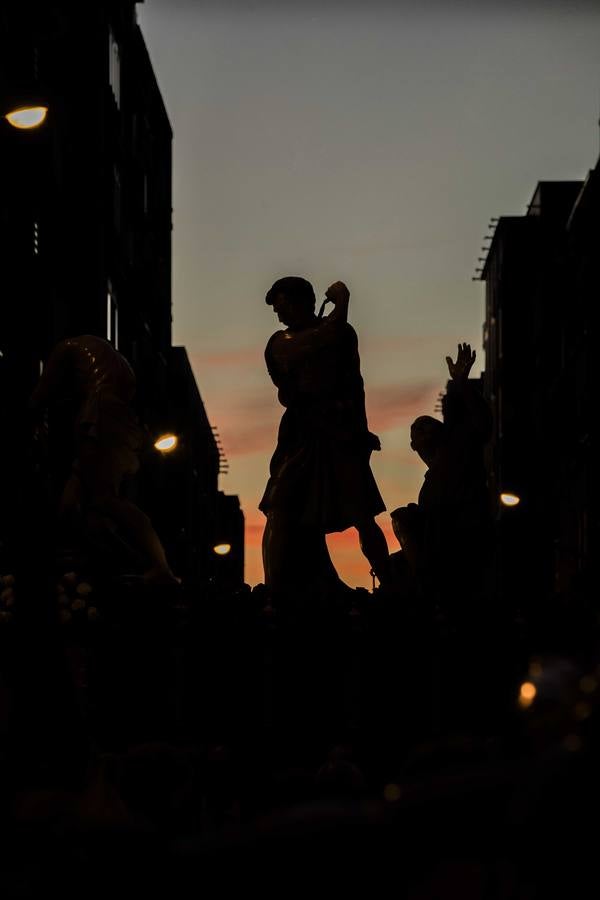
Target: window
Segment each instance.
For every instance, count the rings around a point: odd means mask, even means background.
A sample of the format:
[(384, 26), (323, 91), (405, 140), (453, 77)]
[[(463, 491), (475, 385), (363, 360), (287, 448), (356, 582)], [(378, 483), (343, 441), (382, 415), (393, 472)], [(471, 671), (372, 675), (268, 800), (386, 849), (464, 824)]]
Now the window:
[(109, 342), (112, 342), (112, 314), (113, 302), (111, 293), (110, 288), (107, 292), (107, 301), (106, 314), (107, 318), (106, 327), (106, 337)]
[(120, 68), (120, 53), (119, 46), (115, 38), (113, 31), (109, 27), (109, 81), (117, 107), (120, 109), (121, 101)]
[(109, 280), (107, 291), (106, 318), (106, 338), (117, 350), (119, 345), (119, 333), (118, 308), (113, 288)]

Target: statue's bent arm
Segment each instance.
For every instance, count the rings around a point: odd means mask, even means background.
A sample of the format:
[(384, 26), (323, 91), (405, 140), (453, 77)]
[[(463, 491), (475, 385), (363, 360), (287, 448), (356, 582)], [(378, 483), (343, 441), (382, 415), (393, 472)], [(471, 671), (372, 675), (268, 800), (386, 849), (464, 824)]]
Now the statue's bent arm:
[(297, 331), (281, 331), (275, 335), (271, 347), (272, 357), (277, 366), (284, 371), (305, 357), (332, 344), (337, 340), (340, 330), (347, 321), (348, 303), (338, 302), (330, 315), (321, 320), (314, 326)]

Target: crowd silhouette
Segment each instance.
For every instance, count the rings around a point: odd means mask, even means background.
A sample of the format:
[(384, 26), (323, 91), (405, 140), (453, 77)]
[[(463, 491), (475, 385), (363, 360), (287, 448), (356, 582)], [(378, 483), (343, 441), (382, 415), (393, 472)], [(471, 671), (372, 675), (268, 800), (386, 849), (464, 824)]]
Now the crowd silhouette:
[[(44, 439), (44, 410), (49, 410), (50, 431), (69, 426), (71, 456), (55, 496), (48, 541), (56, 562), (32, 603), (31, 583), (3, 574), (1, 599), (4, 628), (1, 698), (4, 772), (0, 790), (8, 801), (1, 824), (6, 831), (16, 822), (50, 866), (59, 835), (75, 835), (83, 857), (96, 860), (122, 842), (130, 873), (141, 862), (141, 848), (169, 840), (169, 854), (142, 866), (149, 885), (158, 877), (173, 893), (200, 859), (206, 871), (233, 885), (234, 874), (222, 870), (223, 859), (234, 858), (255, 877), (264, 865), (276, 883), (271, 856), (276, 845), (282, 866), (305, 862), (334, 872), (350, 846), (388, 877), (393, 874), (386, 848), (402, 844), (406, 896), (492, 896), (473, 889), (505, 860), (506, 898), (525, 875), (543, 886), (549, 882), (501, 832), (512, 815), (515, 835), (542, 824), (546, 808), (526, 794), (529, 779), (565, 778), (570, 787), (557, 803), (569, 815), (585, 787), (568, 766), (584, 745), (597, 747), (596, 672), (593, 652), (567, 665), (558, 656), (530, 661), (532, 644), (515, 617), (493, 604), (489, 590), (495, 535), (483, 457), (491, 426), (490, 412), (471, 373), (476, 353), (459, 342), (456, 358), (446, 357), (449, 376), (440, 419), (421, 414), (410, 426), (410, 445), (427, 466), (418, 499), (390, 512), (399, 548), (390, 554), (375, 517), (385, 508), (370, 467), (370, 455), (382, 445), (369, 429), (356, 333), (348, 322), (349, 290), (341, 281), (330, 285), (325, 296), (333, 312), (315, 314), (315, 291), (306, 279), (289, 277), (276, 281), (265, 298), (283, 325), (268, 341), (264, 358), (284, 410), (261, 509), (267, 517), (263, 545), (265, 584), (236, 589), (189, 585), (174, 576), (151, 520), (123, 494), (125, 479), (137, 472), (144, 436), (134, 413), (135, 378), (129, 365), (107, 341), (88, 335), (67, 338), (55, 348), (30, 401), (34, 439)], [(355, 526), (362, 550), (379, 583), (372, 593), (342, 583), (327, 550), (326, 534)], [(465, 867), (450, 862), (461, 850), (455, 827), (472, 849)], [(62, 882), (74, 892), (84, 876), (82, 860)], [(596, 791), (597, 775), (585, 755), (586, 790)], [(532, 715), (530, 698), (544, 696), (544, 715)], [(60, 571), (67, 544), (74, 571)], [(4, 876), (13, 887), (18, 880), (17, 863)], [(567, 872), (557, 863), (553, 876), (566, 884)], [(32, 873), (28, 886), (38, 890), (41, 875)], [(55, 415), (67, 403), (71, 417)], [(352, 838), (342, 834), (354, 822)]]

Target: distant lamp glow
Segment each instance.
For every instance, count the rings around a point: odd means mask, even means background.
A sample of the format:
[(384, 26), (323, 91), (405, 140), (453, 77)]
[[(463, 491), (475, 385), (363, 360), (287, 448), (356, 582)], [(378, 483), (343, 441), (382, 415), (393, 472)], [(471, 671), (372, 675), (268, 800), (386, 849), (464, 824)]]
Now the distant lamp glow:
[(533, 702), (537, 693), (537, 690), (534, 684), (530, 682), (524, 682), (520, 688), (518, 703), (521, 708), (528, 708)]
[(538, 678), (542, 676), (543, 672), (543, 666), (539, 660), (533, 660), (529, 666), (529, 674), (531, 677)]
[(500, 493), (500, 501), (503, 506), (509, 507), (513, 507), (517, 506), (520, 502), (520, 497), (514, 494), (510, 493)]
[(154, 447), (162, 453), (168, 453), (175, 449), (178, 443), (178, 439), (176, 435), (172, 434), (164, 434), (154, 442)]
[(214, 546), (213, 549), (214, 553), (220, 556), (225, 556), (229, 554), (231, 550), (231, 544), (227, 543), (222, 543)]
[(385, 786), (383, 794), (385, 800), (389, 803), (394, 803), (401, 799), (402, 795), (402, 790), (399, 785), (394, 783), (391, 783)]
[(5, 117), (12, 126), (18, 129), (32, 129), (40, 126), (46, 118), (48, 111), (48, 107), (44, 106), (33, 106), (29, 107), (24, 107), (10, 111)]

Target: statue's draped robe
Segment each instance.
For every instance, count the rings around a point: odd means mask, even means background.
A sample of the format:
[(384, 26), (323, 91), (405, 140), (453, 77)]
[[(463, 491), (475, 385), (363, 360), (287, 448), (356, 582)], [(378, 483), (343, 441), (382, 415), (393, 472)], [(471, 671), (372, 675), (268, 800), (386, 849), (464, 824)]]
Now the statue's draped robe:
[[(371, 471), (369, 461), (374, 439), (368, 430), (356, 332), (347, 322), (334, 323), (315, 319), (300, 349), (297, 345), (288, 357), (285, 332), (276, 332), (267, 345), (265, 355), (268, 370), (279, 391), (279, 400), (285, 408), (279, 430), (277, 446), (270, 465), (270, 477), (259, 508), (267, 514), (274, 509), (286, 511), (299, 526), (313, 528), (322, 533), (341, 531), (386, 510)], [(296, 335), (291, 334), (290, 349)]]

